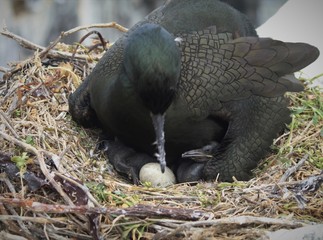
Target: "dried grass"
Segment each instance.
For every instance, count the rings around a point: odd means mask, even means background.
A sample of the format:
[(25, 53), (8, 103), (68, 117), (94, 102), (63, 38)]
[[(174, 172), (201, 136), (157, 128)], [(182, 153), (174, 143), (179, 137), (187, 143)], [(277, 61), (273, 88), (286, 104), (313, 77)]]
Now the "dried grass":
[[(212, 182), (200, 182), (194, 185), (179, 184), (163, 189), (150, 188), (149, 185), (135, 186), (118, 176), (107, 162), (105, 156), (97, 149), (98, 131), (84, 129), (71, 120), (68, 110), (68, 95), (75, 90), (94, 65), (92, 60), (101, 57), (103, 49), (86, 54), (87, 47), (78, 48), (78, 54), (86, 57), (70, 61), (73, 47), (58, 43), (52, 50), (62, 53), (66, 52), (66, 58), (41, 59), (38, 50), (29, 60), (13, 65), (0, 84), (0, 140), (0, 152), (23, 159), (20, 177), (26, 172), (31, 172), (41, 179), (47, 179), (48, 183), (34, 191), (30, 191), (25, 180), (18, 176), (18, 180), (10, 179), (3, 170), (0, 176), (0, 237), (11, 239), (20, 236), (24, 239), (62, 239), (66, 238), (85, 239), (94, 239), (100, 236), (105, 239), (120, 239), (121, 237), (133, 239), (228, 239), (254, 239), (263, 235), (265, 231), (283, 228), (294, 228), (312, 222), (323, 222), (323, 191), (322, 187), (315, 191), (300, 191), (306, 202), (296, 201), (298, 184), (312, 176), (321, 174), (323, 166), (323, 94), (317, 89), (306, 88), (305, 92), (289, 95), (293, 112), (293, 121), (286, 132), (275, 141), (272, 154), (265, 159), (255, 171), (255, 177), (247, 182), (222, 183)], [(279, 182), (286, 171), (300, 161), (306, 154), (309, 156), (307, 161), (286, 180)], [(68, 194), (67, 182), (75, 188), (76, 194)], [(85, 199), (85, 205), (77, 204), (79, 198)], [(171, 208), (171, 213), (159, 214)], [(22, 157), (24, 152), (28, 152), (26, 160)], [(188, 215), (195, 211), (197, 216)], [(80, 208), (72, 208), (74, 203)], [(186, 209), (188, 216), (185, 220)]]

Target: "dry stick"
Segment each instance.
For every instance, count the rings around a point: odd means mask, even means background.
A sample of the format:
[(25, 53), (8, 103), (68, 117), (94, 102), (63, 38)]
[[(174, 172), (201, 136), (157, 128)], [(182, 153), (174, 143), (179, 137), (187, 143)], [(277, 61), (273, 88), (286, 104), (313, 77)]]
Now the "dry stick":
[(41, 51), (39, 56), (43, 57), (64, 37), (68, 36), (79, 31), (94, 28), (114, 28), (120, 30), (118, 31), (126, 32), (129, 30), (128, 29), (120, 25), (115, 22), (110, 22), (112, 23), (98, 24), (94, 24), (83, 26), (76, 27), (65, 32), (61, 32), (61, 34), (47, 47), (46, 48), (37, 44), (33, 43), (30, 41), (9, 31), (5, 26), (1, 32), (0, 30), (0, 34), (13, 39), (14, 40), (21, 46), (28, 49), (36, 51)]
[(101, 44), (97, 44), (92, 47), (88, 52), (88, 53), (94, 49), (96, 47), (100, 45), (102, 45), (103, 48), (106, 52), (106, 43), (107, 43), (103, 38), (100, 32), (94, 30), (94, 31), (89, 32), (80, 39), (76, 47), (73, 52), (73, 54), (70, 60), (70, 62), (72, 62), (77, 51), (77, 50), (82, 42), (88, 37), (93, 34), (97, 34), (97, 35), (99, 38), (101, 42)]
[(176, 208), (164, 207), (159, 207), (148, 205), (139, 204), (135, 206), (127, 208), (116, 208), (112, 207), (108, 208), (103, 207), (101, 208), (84, 206), (76, 206), (53, 204), (46, 204), (38, 202), (33, 201), (28, 199), (18, 199), (6, 198), (0, 197), (0, 202), (7, 204), (11, 206), (24, 208), (34, 212), (51, 213), (66, 214), (64, 213), (87, 214), (100, 214), (112, 216), (114, 215), (117, 216), (122, 215), (130, 217), (136, 217), (143, 218), (152, 217), (167, 218), (192, 221), (198, 220), (202, 218), (208, 217), (208, 213), (200, 210), (196, 210)]
[(287, 132), (281, 135), (277, 138), (274, 140), (273, 144), (276, 145), (277, 143), (278, 142), (283, 138), (289, 135), (291, 133)]
[(195, 227), (214, 226), (228, 224), (232, 225), (233, 224), (239, 225), (254, 224), (260, 224), (258, 225), (264, 224), (277, 225), (287, 227), (295, 227), (293, 228), (305, 226), (303, 225), (306, 225), (302, 223), (285, 220), (272, 218), (264, 217), (242, 216), (239, 216), (235, 217), (231, 217), (213, 220), (204, 221), (200, 221), (185, 223), (182, 224), (177, 228), (166, 236), (175, 234), (173, 233), (178, 233), (190, 228)]
[(0, 116), (2, 119), (4, 123), (13, 134), (16, 138), (19, 138), (19, 136), (13, 127), (12, 123), (11, 122), (5, 113), (0, 109)]
[[(43, 58), (48, 55), (52, 57), (60, 57), (71, 58), (73, 54), (60, 51), (54, 50), (53, 49), (62, 38), (82, 30), (86, 30), (92, 28), (114, 28), (120, 31), (124, 32), (128, 31), (128, 29), (120, 25), (115, 22), (109, 22), (111, 23), (98, 24), (94, 24), (83, 26), (76, 27), (60, 34), (58, 38), (47, 47), (44, 47), (31, 42), (26, 39), (15, 34), (10, 32), (5, 26), (0, 34), (13, 39), (21, 46), (28, 49), (36, 51), (40, 51), (40, 57)], [(4, 69), (6, 68), (1, 68), (1, 71), (4, 71), (7, 75), (7, 79), (14, 73), (18, 71), (31, 62), (33, 58), (31, 57), (25, 61), (25, 64), (21, 64), (9, 70)], [(90, 56), (76, 54), (74, 58), (84, 59), (88, 59)]]
[[(315, 137), (319, 137), (321, 133), (321, 129), (318, 129), (316, 132), (308, 136), (301, 139), (302, 142), (306, 142), (307, 139)], [(295, 141), (296, 144), (298, 142), (296, 141)], [(294, 141), (293, 143), (294, 145)]]
[[(6, 226), (8, 231), (18, 233), (26, 237), (30, 240), (35, 240), (35, 239), (31, 234), (28, 229), (25, 232), (25, 227), (21, 228), (20, 223), (22, 221), (18, 221), (18, 227), (13, 221), (9, 220), (5, 220), (7, 221), (2, 221)], [(8, 212), (6, 208), (8, 208), (8, 206), (5, 208), (2, 202), (0, 202), (0, 217), (4, 215), (8, 215)], [(0, 238), (1, 239), (8, 239), (6, 238)], [(10, 211), (10, 207), (13, 208), (10, 205), (9, 209)]]
[(67, 31), (66, 31), (64, 36), (68, 36), (68, 35), (72, 34), (81, 30), (86, 30), (92, 28), (114, 28), (122, 32), (127, 32), (128, 30), (128, 29), (115, 22), (112, 22), (108, 23), (99, 23), (83, 26), (79, 26), (74, 28)]
[[(248, 193), (252, 191), (257, 191), (262, 190), (266, 192), (269, 191), (275, 191), (275, 188), (280, 187), (291, 187), (302, 184), (312, 178), (317, 179), (323, 178), (323, 174), (319, 174), (321, 175), (311, 176), (305, 179), (296, 181), (284, 182), (273, 183), (265, 184), (261, 184), (258, 186), (251, 187), (243, 189), (243, 192)], [(277, 192), (277, 189), (276, 190)]]
[(309, 156), (310, 155), (306, 154), (305, 155), (296, 165), (289, 168), (283, 175), (279, 181), (279, 183), (286, 182), (287, 179), (294, 173), (299, 170), (301, 166), (305, 163)]
[(300, 227), (306, 225), (303, 223), (280, 219), (265, 217), (244, 216), (239, 216), (235, 217), (231, 217), (224, 219), (220, 219), (208, 221), (200, 221), (192, 223), (185, 223), (181, 225), (192, 227), (202, 226), (207, 225), (228, 224), (236, 224), (240, 225), (247, 224), (262, 224), (279, 225), (289, 227)]
[(70, 198), (68, 196), (63, 190), (60, 185), (56, 182), (50, 174), (45, 164), (44, 158), (42, 156), (38, 150), (32, 146), (23, 142), (8, 135), (7, 134), (0, 131), (0, 136), (7, 140), (8, 141), (13, 142), (13, 143), (22, 147), (28, 151), (33, 153), (36, 157), (39, 163), (41, 169), (43, 173), (50, 183), (63, 198), (68, 204), (74, 206), (74, 204)]
[(0, 65), (0, 72), (6, 73), (6, 72), (10, 70), (9, 68), (1, 67)]
[(5, 26), (1, 32), (0, 30), (0, 34), (5, 36), (14, 40), (21, 46), (27, 49), (36, 51), (40, 51), (44, 49), (45, 48), (37, 44), (33, 43), (30, 41), (15, 34), (11, 32), (10, 32)]
[(305, 134), (313, 124), (313, 120), (311, 120), (303, 130), (300, 134), (298, 134), (297, 138), (296, 136), (292, 143), (294, 144), (292, 145), (296, 145), (296, 143), (300, 141), (304, 141), (302, 138), (302, 136), (306, 135)]
[(10, 191), (13, 195), (15, 198), (17, 193), (15, 189), (15, 188), (9, 179), (6, 173), (1, 173), (0, 176), (0, 181), (2, 181), (6, 184)]
[(66, 203), (70, 205), (74, 205), (72, 201), (63, 190), (61, 187), (54, 179), (51, 175), (46, 166), (44, 159), (37, 149), (34, 147), (15, 138), (5, 133), (0, 131), (0, 136), (6, 140), (15, 144), (23, 148), (27, 151), (33, 153), (36, 157), (41, 168), (42, 172), (48, 180), (49, 182), (60, 195), (62, 196)]
[[(18, 85), (16, 82), (16, 86), (12, 87), (14, 88), (9, 89), (6, 95), (1, 99), (0, 100), (0, 106), (5, 106), (3, 105), (7, 100), (7, 99), (15, 93), (16, 93), (17, 89), (23, 85), (23, 84), (18, 83)], [(9, 115), (11, 114), (9, 110), (8, 112), (8, 108), (6, 114)], [(10, 110), (10, 107), (9, 108)]]
[(34, 217), (21, 216), (15, 215), (0, 215), (0, 221), (6, 221), (10, 220), (19, 221), (25, 221), (37, 223), (43, 224), (54, 223), (67, 224), (67, 223), (63, 221), (66, 221), (66, 218), (52, 218), (36, 217), (32, 216)]
[(27, 238), (16, 235), (11, 234), (4, 231), (0, 231), (0, 239), (13, 240), (29, 240), (31, 239), (27, 239)]
[[(31, 232), (29, 230), (23, 222), (22, 220), (18, 219), (17, 218), (17, 222), (19, 226), (20, 230), (20, 232), (24, 232), (26, 236), (32, 236)], [(9, 211), (12, 217), (12, 215), (19, 217), (18, 216), (18, 214), (15, 209), (11, 206), (9, 206), (7, 205), (6, 207)], [(7, 213), (6, 215), (8, 215)]]
[[(279, 184), (284, 182), (294, 173), (300, 169), (300, 168), (305, 162), (308, 158), (309, 156), (307, 153), (296, 165), (291, 167), (288, 169), (287, 170), (280, 179), (278, 183)], [(277, 185), (273, 188), (272, 192), (274, 192), (274, 193), (278, 191), (279, 185)], [(288, 191), (289, 190), (285, 187), (282, 189), (284, 193), (287, 193)]]
[[(50, 57), (55, 58), (60, 58), (58, 57), (66, 58), (70, 58), (72, 57), (72, 53), (65, 52), (56, 50), (51, 50), (49, 53), (49, 48), (46, 48), (33, 43), (27, 40), (22, 37), (10, 32), (6, 29), (2, 30), (4, 31), (0, 31), (0, 35), (1, 34), (10, 38), (11, 38), (24, 48), (29, 49), (35, 51), (39, 51), (43, 54), (43, 56), (46, 51)], [(12, 76), (13, 74), (34, 61), (34, 57), (30, 57), (14, 67), (5, 71), (5, 76), (3, 77), (7, 79)], [(83, 55), (77, 54), (76, 53), (75, 58), (82, 59), (89, 59), (89, 55)], [(54, 47), (51, 43), (50, 47)], [(3, 70), (5, 70), (4, 67)]]

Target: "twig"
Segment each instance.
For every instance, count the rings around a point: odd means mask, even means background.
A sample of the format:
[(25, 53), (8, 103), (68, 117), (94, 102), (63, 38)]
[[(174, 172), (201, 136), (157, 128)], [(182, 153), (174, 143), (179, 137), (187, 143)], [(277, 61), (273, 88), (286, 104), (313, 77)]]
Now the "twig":
[(11, 122), (5, 113), (0, 109), (0, 116), (4, 123), (16, 138), (19, 138), (19, 136), (13, 127)]
[(0, 239), (13, 240), (28, 240), (27, 238), (16, 235), (11, 234), (3, 231), (1, 231), (0, 234)]
[(119, 30), (123, 32), (127, 32), (129, 30), (128, 29), (120, 25), (115, 22), (110, 22), (112, 23), (98, 24), (94, 24), (83, 26), (79, 26), (64, 32), (60, 32), (62, 33), (47, 47), (46, 48), (37, 44), (33, 43), (30, 41), (9, 31), (5, 26), (1, 32), (0, 30), (0, 34), (8, 37), (13, 39), (14, 40), (21, 46), (28, 49), (36, 51), (40, 51), (40, 57), (43, 58), (52, 48), (56, 46), (59, 41), (64, 37), (65, 37), (82, 30), (86, 30), (92, 28), (114, 28)]
[(303, 223), (279, 219), (265, 217), (243, 216), (239, 216), (235, 217), (232, 217), (213, 220), (202, 221), (190, 222), (181, 224), (181, 225), (172, 232), (167, 235), (172, 235), (174, 231), (176, 233), (177, 233), (189, 228), (196, 227), (214, 226), (227, 224), (232, 225), (232, 224), (239, 225), (255, 224), (262, 225), (260, 224), (278, 225), (281, 227), (295, 227), (293, 228), (305, 226), (304, 225)]
[[(69, 58), (74, 57), (80, 59), (89, 60), (87, 59), (92, 58), (86, 55), (75, 54), (73, 57), (73, 53), (69, 53), (57, 50), (53, 50), (53, 49), (61, 39), (72, 34), (82, 30), (86, 30), (92, 28), (114, 28), (120, 31), (124, 32), (128, 31), (128, 29), (120, 25), (115, 22), (109, 22), (111, 23), (99, 24), (93, 24), (85, 26), (80, 26), (61, 33), (49, 46), (45, 47), (39, 45), (31, 42), (28, 40), (22, 37), (10, 32), (5, 26), (0, 34), (13, 39), (21, 46), (28, 49), (41, 52), (39, 54), (41, 59), (48, 56), (55, 58)], [(2, 68), (1, 71), (7, 74), (5, 76), (6, 79), (10, 78), (13, 74), (29, 64), (33, 61), (32, 57), (23, 62), (10, 70)]]
[(146, 201), (159, 200), (170, 200), (186, 202), (198, 201), (199, 199), (199, 197), (193, 196), (144, 196), (142, 199)]
[(287, 170), (283, 175), (279, 181), (279, 183), (286, 182), (287, 179), (294, 173), (299, 170), (301, 166), (305, 163), (309, 156), (307, 153), (296, 165), (291, 167), (288, 169)]
[[(104, 50), (106, 51), (107, 48), (106, 47), (107, 41), (105, 41), (100, 32), (96, 31), (92, 31), (90, 32), (89, 32), (81, 38), (75, 49), (74, 48), (73, 54), (70, 60), (70, 62), (72, 62), (77, 51), (77, 50), (82, 42), (88, 37), (93, 34), (97, 34), (97, 35), (99, 38), (101, 42), (101, 44)], [(94, 49), (96, 47), (100, 45), (96, 44), (95, 46), (94, 44), (94, 48), (91, 48), (88, 52), (88, 53)]]
[(287, 132), (281, 135), (277, 138), (274, 140), (273, 145), (276, 145), (280, 140), (284, 138), (290, 134), (291, 133)]
[[(19, 233), (25, 237), (29, 240), (35, 240), (35, 239), (29, 231), (25, 231), (25, 228), (21, 228), (20, 224), (19, 223), (22, 221), (18, 221), (18, 225), (20, 226), (17, 226), (13, 221), (9, 220), (5, 221), (3, 221), (7, 228), (10, 232), (14, 232)], [(9, 214), (4, 206), (2, 202), (0, 202), (0, 216), (7, 215)], [(6, 238), (1, 238), (0, 236), (0, 239), (8, 239)], [(1, 233), (0, 235), (1, 237)], [(10, 207), (9, 208), (10, 210)]]
[(83, 30), (87, 30), (91, 28), (114, 28), (122, 32), (127, 32), (128, 30), (128, 29), (122, 26), (115, 22), (112, 22), (108, 23), (99, 23), (82, 26), (79, 26), (69, 30), (65, 32), (64, 33), (64, 37), (72, 34), (79, 31)]
[(32, 216), (34, 217), (21, 216), (15, 215), (0, 215), (0, 221), (6, 221), (10, 220), (21, 221), (28, 221), (36, 223), (45, 224), (52, 223), (56, 223), (67, 224), (63, 221), (67, 219), (65, 218), (52, 218), (36, 217)]
[(27, 49), (37, 51), (41, 51), (45, 48), (37, 44), (33, 43), (30, 41), (11, 32), (10, 32), (5, 26), (1, 32), (0, 30), (0, 34), (5, 36), (14, 40), (21, 46)]
[[(196, 227), (200, 227), (205, 228), (209, 226), (214, 226), (229, 225), (231, 230), (235, 225), (239, 226), (244, 225), (277, 225), (281, 228), (285, 227), (292, 228), (296, 228), (304, 226), (305, 224), (298, 222), (291, 221), (279, 219), (270, 218), (266, 217), (242, 216), (235, 216), (233, 217), (223, 218), (214, 220), (190, 222), (183, 223), (179, 225), (179, 224), (168, 224), (171, 228), (175, 228), (174, 230), (166, 232), (161, 232), (157, 234), (154, 239), (159, 240), (169, 239), (173, 236), (180, 234), (186, 230)], [(159, 224), (165, 223), (163, 219)], [(159, 221), (154, 221), (157, 222)]]
[[(262, 184), (258, 186), (251, 187), (243, 189), (243, 192), (257, 191), (261, 190), (265, 190), (269, 188), (276, 187), (288, 187), (298, 185), (304, 183), (306, 180), (307, 182), (309, 178), (313, 178), (313, 176), (311, 176), (307, 179), (299, 180), (297, 181), (281, 182), (276, 183)], [(319, 175), (315, 177), (321, 177), (321, 175)], [(273, 191), (272, 189), (271, 191)]]
[(300, 141), (304, 141), (303, 138), (305, 137), (302, 137), (306, 135), (305, 134), (313, 124), (313, 120), (311, 120), (302, 131), (300, 134), (298, 134), (297, 138), (296, 136), (292, 143), (293, 145), (297, 145), (295, 144)]
[[(32, 239), (35, 239), (32, 235), (28, 228), (27, 227), (22, 220), (18, 219), (17, 222), (19, 226), (20, 230), (20, 232), (24, 232), (24, 235), (27, 236)], [(15, 209), (11, 206), (6, 206), (6, 208), (10, 211), (11, 215), (18, 216), (18, 214)], [(6, 215), (8, 215), (7, 213)]]
[(7, 68), (0, 66), (0, 72), (6, 73), (6, 72), (10, 70), (11, 69)]
[(6, 173), (1, 173), (0, 176), (0, 181), (3, 181), (7, 186), (10, 191), (13, 195), (15, 198), (17, 193), (15, 189), (15, 188), (7, 176)]
[(48, 180), (49, 182), (60, 195), (62, 196), (66, 203), (70, 205), (74, 205), (72, 201), (63, 190), (60, 185), (56, 182), (48, 170), (45, 163), (44, 159), (38, 150), (34, 147), (15, 138), (5, 133), (0, 131), (0, 136), (6, 140), (15, 144), (23, 148), (27, 151), (33, 153), (36, 157), (41, 168), (42, 172)]
[(200, 210), (196, 210), (176, 208), (165, 207), (159, 206), (159, 207), (148, 205), (139, 204), (135, 206), (127, 208), (115, 208), (111, 207), (107, 208), (103, 207), (101, 208), (84, 206), (77, 206), (63, 205), (53, 204), (55, 205), (41, 203), (26, 199), (6, 198), (0, 197), (0, 202), (16, 207), (20, 207), (35, 212), (65, 214), (63, 213), (89, 214), (100, 214), (114, 216), (125, 215), (123, 216), (144, 218), (151, 217), (167, 218), (192, 221), (207, 217), (208, 213)]
[[(272, 190), (273, 193), (275, 193), (277, 192), (279, 187), (283, 185), (283, 186), (286, 184), (284, 184), (289, 177), (294, 173), (299, 170), (299, 169), (305, 162), (308, 158), (309, 157), (307, 153), (295, 166), (293, 166), (286, 170), (286, 171), (280, 179), (277, 184)], [(287, 189), (285, 186), (283, 189), (283, 190), (285, 193), (289, 191)]]

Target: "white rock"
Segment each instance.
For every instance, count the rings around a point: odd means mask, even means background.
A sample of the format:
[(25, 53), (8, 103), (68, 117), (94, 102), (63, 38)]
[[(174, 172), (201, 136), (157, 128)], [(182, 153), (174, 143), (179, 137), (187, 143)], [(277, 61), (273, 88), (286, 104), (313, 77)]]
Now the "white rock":
[(166, 187), (170, 185), (172, 185), (176, 183), (176, 179), (174, 174), (171, 169), (170, 170), (167, 166), (164, 173), (161, 172), (160, 164), (158, 163), (149, 163), (144, 165), (141, 169), (139, 174), (139, 178), (142, 183), (146, 182), (150, 182), (151, 183), (153, 187)]

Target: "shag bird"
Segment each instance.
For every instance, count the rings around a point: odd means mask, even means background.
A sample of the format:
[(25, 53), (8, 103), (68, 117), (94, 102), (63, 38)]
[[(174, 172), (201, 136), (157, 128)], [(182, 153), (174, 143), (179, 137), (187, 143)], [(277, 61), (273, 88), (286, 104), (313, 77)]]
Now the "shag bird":
[[(169, 0), (134, 26), (118, 40), (112, 46), (101, 59), (91, 73), (69, 99), (70, 112), (74, 120), (85, 127), (99, 127), (118, 141), (112, 141), (108, 150), (108, 157), (119, 173), (130, 175), (137, 184), (139, 169), (148, 162), (160, 161), (161, 171), (164, 171), (166, 164), (175, 170), (179, 182), (190, 180), (190, 174), (194, 175), (193, 179), (232, 181), (232, 177), (242, 180), (250, 179), (250, 172), (267, 152), (273, 140), (290, 120), (288, 102), (283, 96), (286, 91), (296, 92), (304, 90), (302, 84), (290, 74), (312, 63), (319, 55), (317, 48), (305, 43), (291, 43), (265, 38), (259, 38), (254, 28), (246, 16), (224, 3), (217, 0)], [(190, 150), (201, 148), (215, 141), (219, 144), (212, 153), (213, 157), (200, 163), (196, 172), (195, 161), (186, 162), (188, 158), (182, 158), (182, 154)]]

